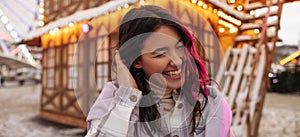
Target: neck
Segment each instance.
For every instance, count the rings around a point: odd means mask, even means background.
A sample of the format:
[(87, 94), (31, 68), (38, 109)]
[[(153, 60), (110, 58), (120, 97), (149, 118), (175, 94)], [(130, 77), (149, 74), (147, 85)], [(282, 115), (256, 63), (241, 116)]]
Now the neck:
[(154, 93), (156, 97), (163, 98), (167, 98), (172, 97), (172, 93), (173, 89), (170, 89), (164, 88), (154, 83), (149, 81), (150, 80), (145, 80), (149, 83), (150, 91)]

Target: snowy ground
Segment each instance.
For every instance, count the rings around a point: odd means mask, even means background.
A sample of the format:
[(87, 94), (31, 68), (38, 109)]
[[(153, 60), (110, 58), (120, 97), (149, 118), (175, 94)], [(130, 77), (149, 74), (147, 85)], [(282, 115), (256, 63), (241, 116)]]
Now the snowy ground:
[(266, 97), (264, 109), (259, 131), (259, 137), (300, 137), (300, 94), (284, 94), (272, 93), (268, 93)]
[[(34, 86), (10, 87), (8, 88), (0, 87), (0, 137), (82, 137), (85, 133), (85, 129), (76, 128), (67, 126), (41, 119), (38, 115), (39, 111), (39, 101), (41, 92), (41, 88), (38, 84)], [(259, 133), (259, 137), (300, 137), (300, 95), (290, 95), (284, 94), (268, 93), (267, 95), (261, 123)]]
[(1, 107), (0, 116), (0, 137), (80, 137), (84, 136), (85, 130), (78, 128), (71, 127), (56, 123), (52, 122), (39, 118), (38, 113), (39, 115), (39, 102), (41, 92), (41, 88), (38, 84), (37, 86), (26, 86), (18, 87), (0, 88), (0, 109)]

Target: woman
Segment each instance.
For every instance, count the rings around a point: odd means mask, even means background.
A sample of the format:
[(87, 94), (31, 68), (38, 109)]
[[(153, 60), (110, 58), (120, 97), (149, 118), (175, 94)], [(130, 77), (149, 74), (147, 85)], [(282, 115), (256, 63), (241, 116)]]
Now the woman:
[(221, 94), (215, 87), (208, 86), (206, 82), (208, 78), (203, 61), (204, 57), (200, 58), (195, 49), (195, 45), (203, 48), (197, 40), (180, 21), (165, 10), (159, 7), (153, 6), (144, 6), (139, 8), (135, 8), (131, 10), (124, 16), (119, 32), (119, 48), (115, 56), (115, 69), (117, 80), (108, 83), (103, 89), (100, 95), (89, 112), (87, 119), (88, 123), (88, 131), (86, 136), (142, 136), (152, 136), (156, 137), (165, 136), (178, 136), (182, 137), (193, 136), (201, 137), (208, 136), (214, 137), (229, 136), (231, 120), (231, 111)]

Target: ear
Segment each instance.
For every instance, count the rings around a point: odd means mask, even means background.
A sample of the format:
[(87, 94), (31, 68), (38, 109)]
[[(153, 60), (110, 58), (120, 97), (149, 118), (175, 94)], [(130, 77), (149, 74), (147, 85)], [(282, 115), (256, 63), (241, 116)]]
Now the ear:
[(141, 69), (142, 68), (142, 64), (140, 59), (138, 59), (135, 61), (134, 62), (133, 66), (138, 69)]

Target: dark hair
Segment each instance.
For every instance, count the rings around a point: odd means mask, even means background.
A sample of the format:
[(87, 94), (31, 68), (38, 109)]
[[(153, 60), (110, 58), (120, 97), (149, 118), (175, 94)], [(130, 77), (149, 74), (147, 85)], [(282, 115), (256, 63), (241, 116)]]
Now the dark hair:
[[(207, 75), (203, 59), (205, 57), (200, 57), (196, 51), (195, 46), (200, 46), (203, 50), (203, 47), (200, 43), (190, 31), (174, 16), (166, 10), (156, 6), (141, 6), (143, 7), (131, 9), (124, 17), (121, 23), (119, 33), (119, 41), (118, 45), (120, 54), (122, 59), (129, 69), (129, 70), (136, 82), (138, 87), (142, 91), (142, 95), (147, 95), (150, 91), (149, 86), (145, 79), (145, 75), (142, 69), (138, 69), (133, 66), (134, 61), (139, 58), (140, 53), (135, 53), (138, 51), (140, 52), (143, 47), (143, 43), (150, 34), (150, 32), (154, 32), (158, 28), (161, 26), (170, 26), (176, 29), (176, 30), (180, 36), (182, 41), (186, 47), (189, 56), (187, 58), (187, 69), (185, 77), (185, 82), (182, 88), (185, 91), (176, 90), (185, 96), (190, 104), (195, 106), (192, 112), (192, 121), (193, 127), (191, 132), (194, 132), (199, 123), (200, 119), (202, 115), (202, 112), (206, 105), (207, 101), (206, 81)], [(153, 105), (146, 107), (139, 107), (139, 118), (140, 122), (148, 122), (153, 121), (161, 117), (156, 106), (151, 98), (142, 98), (140, 104), (146, 103), (150, 103), (155, 105)], [(151, 125), (153, 132), (160, 131), (158, 125)], [(200, 103), (197, 97), (200, 93), (205, 99)], [(143, 33), (144, 37), (138, 37)], [(148, 126), (144, 126), (144, 128), (148, 128)], [(145, 130), (149, 132), (149, 128)], [(134, 39), (135, 37), (139, 38)], [(198, 74), (200, 75), (193, 75)]]

